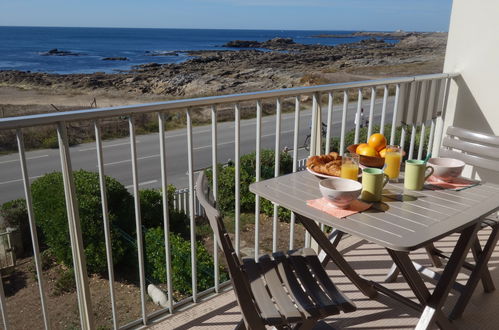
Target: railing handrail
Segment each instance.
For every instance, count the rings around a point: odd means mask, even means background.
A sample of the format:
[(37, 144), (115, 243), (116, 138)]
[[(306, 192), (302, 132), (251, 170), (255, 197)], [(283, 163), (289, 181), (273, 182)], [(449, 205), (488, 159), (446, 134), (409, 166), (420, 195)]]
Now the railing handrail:
[(49, 113), (12, 117), (0, 119), (0, 130), (5, 129), (13, 129), (36, 126), (54, 124), (59, 122), (68, 121), (93, 120), (106, 117), (129, 115), (140, 113), (146, 113), (158, 111), (164, 111), (206, 106), (217, 104), (233, 103), (272, 98), (279, 97), (291, 97), (301, 94), (309, 94), (327, 91), (343, 90), (352, 88), (371, 87), (390, 84), (405, 83), (414, 81), (440, 79), (445, 78), (453, 78), (459, 75), (458, 73), (441, 73), (435, 74), (421, 75), (360, 81), (344, 83), (338, 83), (322, 85), (272, 90), (196, 98), (133, 105), (86, 109), (53, 113)]

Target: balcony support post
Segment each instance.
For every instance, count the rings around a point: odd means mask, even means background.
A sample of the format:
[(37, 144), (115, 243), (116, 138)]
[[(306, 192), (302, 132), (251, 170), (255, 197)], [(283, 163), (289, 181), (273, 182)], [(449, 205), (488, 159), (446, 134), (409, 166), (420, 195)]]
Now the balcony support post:
[(93, 315), (86, 264), (79, 214), (78, 203), (76, 196), (76, 192), (71, 163), (69, 144), (65, 122), (59, 122), (57, 129), (63, 181), (69, 228), (71, 248), (73, 260), (75, 279), (77, 289), (78, 305), (81, 325), (82, 329), (94, 329)]

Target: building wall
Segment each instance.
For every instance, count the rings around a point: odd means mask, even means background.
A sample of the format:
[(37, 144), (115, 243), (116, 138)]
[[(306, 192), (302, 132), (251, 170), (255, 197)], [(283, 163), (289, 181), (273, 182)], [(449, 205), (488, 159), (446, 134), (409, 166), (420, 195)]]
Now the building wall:
[[(451, 83), (444, 126), (452, 125), (475, 130), (490, 134), (499, 135), (499, 0), (482, 0), (478, 1), (460, 0), (454, 0), (452, 9), (444, 68), (444, 72), (459, 72), (462, 76)], [(491, 176), (485, 171), (477, 170), (480, 177), (485, 178)]]

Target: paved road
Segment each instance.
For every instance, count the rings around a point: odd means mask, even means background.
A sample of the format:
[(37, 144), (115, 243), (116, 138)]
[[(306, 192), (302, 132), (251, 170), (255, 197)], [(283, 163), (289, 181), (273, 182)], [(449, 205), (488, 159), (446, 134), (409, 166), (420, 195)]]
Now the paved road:
[[(137, 145), (140, 188), (159, 188), (161, 183), (159, 148), (159, 141), (158, 134), (150, 134), (137, 136)], [(186, 128), (167, 132), (168, 182), (179, 188), (188, 186), (187, 167), (187, 145)], [(106, 175), (112, 176), (129, 188), (132, 184), (132, 177), (130, 155), (130, 147), (128, 137), (104, 142), (104, 158)], [(24, 196), (22, 185), (21, 173), (17, 153), (0, 157), (0, 203)], [(58, 149), (45, 149), (26, 153), (28, 164), (28, 171), (30, 179), (34, 179), (46, 173), (61, 170)], [(211, 166), (211, 126), (201, 126), (193, 128), (194, 160), (194, 168), (199, 169)], [(87, 143), (70, 148), (73, 169), (82, 169), (97, 171), (96, 149), (94, 143)], [(219, 162), (225, 162), (234, 158), (234, 122), (227, 122), (218, 124), (218, 150)], [(255, 151), (255, 119), (241, 120), (241, 155)], [(293, 143), (294, 113), (287, 113), (282, 115), (281, 128), (281, 148), (287, 146), (292, 149)], [(274, 148), (275, 142), (275, 116), (269, 116), (262, 119), (262, 148)], [(302, 145), (309, 130), (311, 110), (303, 110), (300, 117), (299, 144)], [(335, 106), (333, 113), (333, 136), (339, 136), (342, 106)], [(353, 123), (356, 109), (356, 102), (352, 102), (347, 113), (347, 130), (355, 127)], [(377, 103), (375, 107), (375, 124), (380, 123), (381, 103)], [(387, 122), (391, 122), (391, 110), (393, 106), (393, 99), (389, 99), (387, 114)], [(368, 117), (368, 101), (364, 102), (365, 118)], [(323, 122), (327, 117), (327, 107), (323, 105)], [(301, 148), (299, 155), (306, 158), (307, 152)]]

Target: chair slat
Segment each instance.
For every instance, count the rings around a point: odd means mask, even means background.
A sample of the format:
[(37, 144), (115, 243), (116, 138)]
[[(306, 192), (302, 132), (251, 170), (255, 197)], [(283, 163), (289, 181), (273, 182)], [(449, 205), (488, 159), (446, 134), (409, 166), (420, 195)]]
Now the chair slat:
[(482, 144), (487, 144), (492, 145), (499, 146), (499, 137), (492, 135), (473, 131), (466, 129), (451, 126), (447, 128), (447, 134), (452, 136), (456, 136), (460, 138), (481, 143)]
[(470, 165), (495, 171), (499, 168), (499, 162), (472, 155), (466, 154), (459, 152), (447, 149), (441, 149), (439, 156), (459, 159)]
[[(493, 147), (477, 143), (470, 142), (463, 140), (454, 139), (447, 137), (443, 139), (442, 144), (445, 147), (456, 149), (479, 156), (485, 157), (489, 157), (495, 159), (499, 159), (499, 147)], [(497, 163), (499, 164), (499, 160)]]
[(294, 252), (288, 258), (293, 265), (295, 271), (298, 276), (301, 283), (305, 288), (307, 292), (314, 300), (320, 310), (323, 314), (335, 313), (339, 313), (339, 309), (335, 302), (324, 292), (310, 272), (310, 271), (302, 256), (301, 257), (299, 251), (297, 256)]
[(252, 293), (260, 311), (261, 315), (266, 321), (268, 324), (275, 325), (282, 324), (282, 317), (273, 302), (266, 288), (265, 282), (263, 280), (262, 275), (258, 266), (256, 263), (252, 262), (248, 259), (244, 259), (243, 262), (245, 271), (248, 277)]
[(340, 292), (335, 285), (331, 281), (328, 276), (313, 250), (309, 248), (304, 248), (301, 252), (305, 259), (308, 265), (320, 283), (325, 289), (328, 294), (340, 307), (343, 311), (347, 312), (351, 312), (357, 310), (353, 302)]
[(303, 319), (303, 315), (299, 311), (283, 288), (283, 284), (280, 279), (276, 271), (276, 263), (269, 258), (269, 262), (260, 262), (257, 264), (253, 258), (246, 258), (242, 260), (245, 267), (253, 267), (258, 268), (258, 270), (263, 276), (267, 284), (267, 288), (275, 302), (281, 315), (286, 319), (287, 323), (294, 323)]
[(297, 276), (293, 271), (293, 269), (288, 259), (281, 251), (272, 254), (277, 263), (278, 271), (283, 283), (286, 287), (289, 293), (298, 304), (309, 313), (313, 317), (319, 317), (321, 314), (310, 298), (308, 294), (304, 291), (301, 285), (297, 280)]

